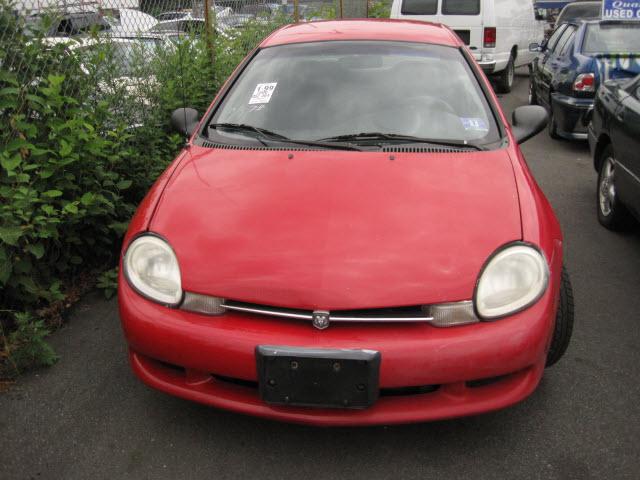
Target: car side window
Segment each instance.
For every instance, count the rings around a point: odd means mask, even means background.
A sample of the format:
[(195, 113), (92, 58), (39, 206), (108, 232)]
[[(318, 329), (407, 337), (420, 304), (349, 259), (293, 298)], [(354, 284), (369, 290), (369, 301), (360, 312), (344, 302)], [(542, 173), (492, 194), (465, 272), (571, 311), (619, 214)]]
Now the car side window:
[(559, 39), (564, 31), (566, 27), (566, 25), (561, 25), (552, 35), (549, 40), (547, 44), (547, 48), (549, 51), (553, 51)]
[(562, 51), (569, 40), (569, 39), (575, 32), (575, 27), (571, 26), (567, 26), (567, 27), (558, 41), (553, 51), (557, 53), (562, 52)]
[(576, 29), (574, 28), (568, 28), (567, 31), (570, 31), (569, 35), (561, 49), (559, 55), (563, 56), (569, 52), (573, 45), (575, 36), (576, 34)]

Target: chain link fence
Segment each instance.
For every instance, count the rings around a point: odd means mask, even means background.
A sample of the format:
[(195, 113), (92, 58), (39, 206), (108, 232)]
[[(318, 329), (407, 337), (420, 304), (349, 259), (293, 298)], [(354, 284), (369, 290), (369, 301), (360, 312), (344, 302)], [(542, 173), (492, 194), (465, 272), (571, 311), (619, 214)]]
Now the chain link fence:
[[(287, 23), (339, 18), (343, 0), (279, 1), (273, 0), (72, 0), (0, 0), (0, 64), (3, 74), (16, 74), (22, 87), (35, 90), (49, 75), (64, 76), (61, 93), (87, 101), (109, 101), (113, 124), (125, 120), (133, 128), (143, 124), (151, 112), (173, 107), (180, 101), (202, 109), (211, 101), (217, 89), (239, 61), (270, 32)], [(370, 3), (372, 16), (385, 15), (385, 2)]]

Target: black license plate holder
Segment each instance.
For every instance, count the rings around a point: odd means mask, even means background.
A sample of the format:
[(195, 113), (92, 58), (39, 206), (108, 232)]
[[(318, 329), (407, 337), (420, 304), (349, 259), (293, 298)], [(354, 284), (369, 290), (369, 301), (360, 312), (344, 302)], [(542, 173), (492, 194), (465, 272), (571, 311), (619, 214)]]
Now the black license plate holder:
[(256, 354), (260, 394), (263, 401), (270, 404), (309, 407), (362, 409), (375, 404), (379, 394), (379, 380), (380, 352), (368, 350), (347, 350), (317, 349), (271, 346), (257, 346)]

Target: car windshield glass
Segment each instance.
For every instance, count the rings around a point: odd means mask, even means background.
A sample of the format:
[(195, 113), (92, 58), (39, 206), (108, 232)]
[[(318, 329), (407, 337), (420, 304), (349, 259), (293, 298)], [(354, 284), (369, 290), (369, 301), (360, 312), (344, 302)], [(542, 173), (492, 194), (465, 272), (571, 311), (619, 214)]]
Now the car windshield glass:
[(442, 7), (442, 13), (445, 15), (478, 15), (480, 12), (480, 0), (443, 0)]
[(640, 54), (640, 24), (592, 24), (587, 26), (587, 29), (583, 46), (583, 53), (592, 54)]
[[(500, 139), (499, 132), (486, 98), (462, 53), (456, 48), (424, 44), (376, 41), (334, 41), (280, 46), (262, 49), (246, 68), (216, 112), (210, 123), (226, 123), (248, 125), (264, 129), (292, 139), (303, 140), (319, 140), (363, 133), (391, 134), (443, 141), (466, 142), (481, 144), (496, 142)], [(216, 131), (215, 135), (226, 135), (224, 131)]]
[(558, 24), (566, 22), (572, 22), (581, 19), (596, 19), (601, 17), (602, 11), (602, 6), (601, 2), (592, 2), (582, 4), (578, 3), (572, 4), (565, 7), (559, 16), (557, 22)]

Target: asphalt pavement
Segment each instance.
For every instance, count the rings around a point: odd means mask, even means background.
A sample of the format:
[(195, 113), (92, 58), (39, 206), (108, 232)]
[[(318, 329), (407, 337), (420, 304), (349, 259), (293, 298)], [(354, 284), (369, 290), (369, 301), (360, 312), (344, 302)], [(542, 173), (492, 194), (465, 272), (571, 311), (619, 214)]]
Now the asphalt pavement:
[[(574, 283), (577, 320), (573, 340), (565, 359), (547, 372), (538, 390), (525, 402), (506, 410), (482, 416), (428, 424), (354, 429), (321, 429), (272, 422), (217, 410), (167, 396), (143, 386), (129, 370), (115, 301), (104, 301), (98, 293), (89, 295), (72, 312), (68, 323), (51, 338), (61, 358), (55, 366), (23, 376), (8, 393), (0, 394), (0, 479), (239, 479), (243, 478), (298, 479), (418, 479), (637, 479), (640, 472), (640, 229), (624, 234), (611, 233), (600, 226), (596, 220), (595, 193), (596, 177), (586, 144), (552, 141), (545, 132), (524, 145), (525, 155), (537, 179), (557, 212), (565, 235), (566, 262)], [(528, 79), (518, 75), (515, 91), (501, 99), (507, 111), (526, 103)]]

